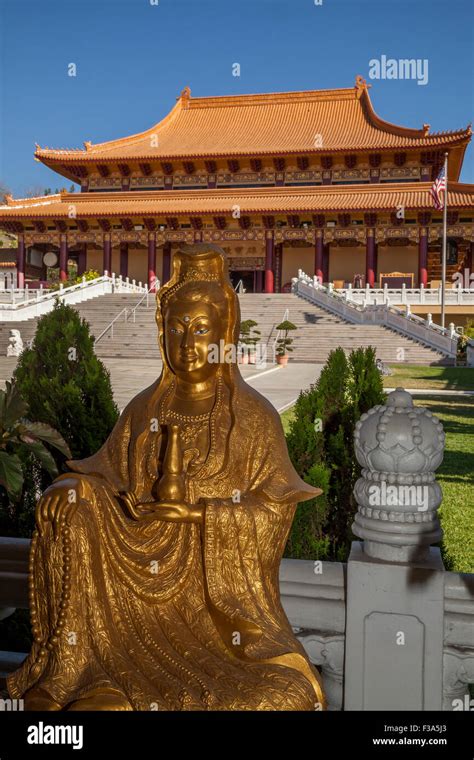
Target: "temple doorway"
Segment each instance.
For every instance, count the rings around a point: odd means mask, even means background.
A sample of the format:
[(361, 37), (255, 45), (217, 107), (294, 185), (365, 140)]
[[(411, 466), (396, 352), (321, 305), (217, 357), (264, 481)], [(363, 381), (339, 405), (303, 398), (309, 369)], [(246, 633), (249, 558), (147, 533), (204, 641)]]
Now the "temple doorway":
[(262, 292), (263, 288), (263, 272), (259, 270), (230, 270), (229, 273), (231, 282), (235, 290), (237, 287), (239, 292), (245, 291), (247, 293), (255, 293)]

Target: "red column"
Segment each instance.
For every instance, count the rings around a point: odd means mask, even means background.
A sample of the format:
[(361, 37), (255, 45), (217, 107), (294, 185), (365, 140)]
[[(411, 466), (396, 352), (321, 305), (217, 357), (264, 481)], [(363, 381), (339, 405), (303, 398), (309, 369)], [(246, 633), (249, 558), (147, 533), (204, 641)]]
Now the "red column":
[(265, 264), (265, 284), (264, 289), (265, 293), (274, 293), (274, 274), (273, 270), (274, 250), (274, 239), (273, 232), (267, 229), (265, 243), (266, 247)]
[(370, 228), (367, 229), (366, 244), (366, 284), (373, 288), (375, 284), (376, 274), (376, 250), (374, 234), (374, 230)]
[(125, 279), (128, 275), (128, 242), (121, 242), (120, 247), (120, 273), (121, 277)]
[(426, 227), (420, 228), (419, 245), (419, 258), (418, 262), (419, 274), (419, 286), (424, 285), (426, 288), (428, 281), (428, 273), (427, 269), (428, 259), (428, 233)]
[(283, 248), (283, 244), (279, 244), (275, 245), (274, 250), (274, 265), (273, 269), (274, 275), (274, 292), (280, 293), (282, 284), (281, 282), (282, 264)]
[(156, 242), (154, 234), (150, 234), (148, 242), (148, 287), (151, 292), (155, 292), (156, 270)]
[(168, 282), (170, 278), (171, 262), (171, 242), (165, 242), (163, 246), (163, 255), (162, 278), (162, 285)]
[(315, 255), (315, 264), (314, 273), (318, 280), (321, 285), (324, 281), (323, 262), (323, 257), (324, 245), (323, 234), (322, 230), (316, 230)]
[(24, 240), (23, 236), (18, 236), (18, 244), (16, 257), (17, 279), (17, 288), (23, 289), (25, 284), (25, 267), (26, 253)]
[(78, 254), (78, 276), (82, 276), (87, 269), (87, 245), (85, 242), (81, 247)]
[(466, 257), (464, 268), (468, 272), (463, 272), (463, 277), (466, 275), (465, 281), (463, 283), (463, 287), (468, 288), (474, 288), (474, 278), (471, 279), (474, 255), (474, 242), (470, 242)]
[(329, 283), (329, 267), (330, 247), (329, 243), (325, 243), (327, 244), (323, 244), (323, 263), (322, 267), (323, 273), (323, 283)]
[(257, 293), (261, 293), (263, 289), (263, 271), (261, 270), (257, 270), (256, 273), (256, 291)]
[(109, 236), (104, 236), (103, 247), (103, 275), (111, 276), (111, 270), (112, 254), (111, 241)]
[(67, 265), (68, 253), (67, 238), (64, 236), (62, 236), (60, 241), (59, 264), (59, 278), (62, 282), (67, 280)]

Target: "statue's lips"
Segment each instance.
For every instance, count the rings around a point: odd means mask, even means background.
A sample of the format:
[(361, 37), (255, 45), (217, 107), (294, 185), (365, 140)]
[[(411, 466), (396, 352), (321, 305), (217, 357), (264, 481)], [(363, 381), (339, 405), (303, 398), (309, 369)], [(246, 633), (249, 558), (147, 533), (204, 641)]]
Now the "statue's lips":
[(194, 362), (198, 359), (198, 355), (194, 351), (192, 352), (180, 352), (180, 359), (185, 363), (189, 363), (189, 364)]

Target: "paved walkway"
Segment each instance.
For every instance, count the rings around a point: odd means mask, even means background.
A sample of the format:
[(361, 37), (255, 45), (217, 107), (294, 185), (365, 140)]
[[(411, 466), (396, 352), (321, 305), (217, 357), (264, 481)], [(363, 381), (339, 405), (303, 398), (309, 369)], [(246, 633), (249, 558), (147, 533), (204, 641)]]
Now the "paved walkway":
[[(308, 364), (288, 364), (286, 368), (278, 367), (272, 367), (264, 369), (259, 369), (251, 365), (244, 365), (240, 367), (243, 377), (257, 390), (270, 400), (278, 411), (282, 411), (294, 402), (302, 389), (306, 388), (318, 378), (322, 365)], [(117, 404), (121, 409), (140, 391), (152, 384), (161, 372), (161, 361), (147, 360), (134, 361), (121, 359), (103, 359), (104, 363), (110, 371), (113, 390)]]
[[(474, 396), (474, 391), (468, 390), (454, 390), (438, 389), (406, 388), (404, 389), (413, 395), (446, 396)], [(388, 393), (395, 390), (395, 388), (385, 388), (384, 390)]]
[[(282, 411), (294, 402), (302, 389), (306, 388), (318, 378), (322, 365), (310, 364), (294, 364), (290, 363), (285, 367), (275, 367), (271, 366), (264, 369), (259, 369), (251, 365), (241, 365), (240, 369), (243, 376), (252, 386), (270, 400), (278, 411)], [(161, 360), (135, 360), (109, 358), (102, 361), (110, 372), (114, 396), (119, 409), (123, 409), (130, 400), (142, 390), (152, 384), (161, 372)], [(16, 365), (16, 358), (0, 357), (0, 387), (4, 387), (5, 381), (10, 379)]]

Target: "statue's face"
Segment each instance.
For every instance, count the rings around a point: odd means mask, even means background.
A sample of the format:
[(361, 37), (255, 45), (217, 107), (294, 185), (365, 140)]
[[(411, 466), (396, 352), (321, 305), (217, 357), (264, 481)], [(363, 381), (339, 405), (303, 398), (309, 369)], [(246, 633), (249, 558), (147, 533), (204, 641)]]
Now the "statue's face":
[(166, 311), (164, 317), (164, 326), (165, 348), (168, 361), (173, 372), (189, 382), (200, 382), (209, 378), (217, 369), (217, 364), (209, 361), (209, 346), (214, 345), (219, 345), (222, 330), (218, 313), (214, 306), (203, 301), (173, 299)]

